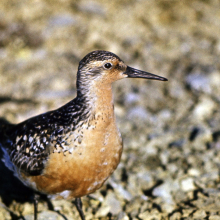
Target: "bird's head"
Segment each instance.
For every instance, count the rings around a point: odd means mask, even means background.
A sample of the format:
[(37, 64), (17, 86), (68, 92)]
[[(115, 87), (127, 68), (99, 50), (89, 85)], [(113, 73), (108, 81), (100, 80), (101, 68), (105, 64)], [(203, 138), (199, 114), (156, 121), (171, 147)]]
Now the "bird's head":
[(94, 87), (98, 86), (98, 88), (103, 86), (108, 85), (120, 79), (127, 78), (142, 78), (156, 80), (167, 81), (167, 79), (163, 77), (159, 76), (127, 66), (118, 56), (113, 53), (106, 51), (98, 50), (92, 52), (88, 54), (80, 61), (78, 70), (77, 79), (77, 87), (79, 90), (82, 85), (84, 89), (88, 88), (92, 85)]

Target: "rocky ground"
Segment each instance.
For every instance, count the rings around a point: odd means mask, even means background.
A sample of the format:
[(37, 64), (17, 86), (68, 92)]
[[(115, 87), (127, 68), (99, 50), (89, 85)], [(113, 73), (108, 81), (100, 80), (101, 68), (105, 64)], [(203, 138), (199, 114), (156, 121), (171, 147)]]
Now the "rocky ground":
[[(87, 219), (115, 219), (119, 220), (138, 219), (206, 219), (215, 220), (220, 219), (220, 107), (220, 64), (219, 60), (220, 48), (220, 2), (216, 0), (154, 0), (86, 1), (72, 1), (68, 0), (58, 1), (33, 1), (1, 0), (0, 5), (0, 117), (16, 124), (30, 117), (61, 106), (75, 96), (76, 92), (75, 82), (78, 63), (82, 57), (92, 50), (101, 49), (112, 51), (121, 57), (128, 65), (169, 78), (168, 82), (127, 79), (114, 83), (115, 108), (118, 124), (124, 140), (124, 151), (119, 167), (102, 188), (94, 194), (83, 198), (84, 209)], [(0, 192), (1, 198), (0, 219), (33, 219), (32, 191), (21, 185), (1, 163)], [(48, 211), (47, 203), (43, 197), (39, 207), (39, 219), (78, 219), (78, 214), (72, 202), (63, 200), (51, 201), (56, 211)]]

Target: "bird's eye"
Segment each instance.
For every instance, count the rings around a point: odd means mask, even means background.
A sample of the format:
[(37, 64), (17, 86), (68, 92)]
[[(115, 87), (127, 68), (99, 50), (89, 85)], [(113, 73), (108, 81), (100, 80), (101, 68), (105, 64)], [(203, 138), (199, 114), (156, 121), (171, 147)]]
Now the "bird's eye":
[(105, 69), (110, 69), (112, 66), (112, 64), (110, 63), (105, 63), (104, 66)]

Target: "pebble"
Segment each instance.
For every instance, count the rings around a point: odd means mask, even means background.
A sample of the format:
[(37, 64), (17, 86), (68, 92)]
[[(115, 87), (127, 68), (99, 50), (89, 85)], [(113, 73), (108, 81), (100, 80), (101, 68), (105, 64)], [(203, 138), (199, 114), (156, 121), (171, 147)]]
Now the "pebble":
[(162, 219), (159, 213), (152, 213), (148, 211), (141, 213), (137, 216), (141, 219), (148, 220), (158, 220)]
[(49, 26), (59, 26), (61, 27), (66, 26), (70, 26), (76, 23), (76, 19), (72, 16), (65, 14), (60, 14), (62, 15), (57, 15), (51, 18), (49, 22)]
[(220, 220), (220, 216), (218, 215), (211, 215), (209, 218), (209, 220)]
[[(52, 211), (48, 211), (50, 210), (46, 211), (43, 211), (39, 213), (38, 214), (38, 220), (46, 220), (44, 219), (51, 220), (63, 220), (63, 217), (56, 212)], [(33, 220), (33, 214), (29, 215), (27, 215), (23, 217), (27, 220)]]
[(196, 90), (201, 91), (208, 93), (212, 92), (211, 91), (210, 82), (210, 80), (207, 75), (203, 74), (199, 72), (195, 72), (195, 73), (190, 74), (186, 77), (186, 81), (190, 86), (191, 88)]
[(86, 12), (91, 14), (95, 14), (103, 16), (105, 16), (106, 13), (104, 7), (101, 6), (103, 5), (92, 1), (88, 1), (80, 3), (79, 8), (81, 11)]
[(150, 119), (150, 115), (148, 111), (144, 108), (140, 106), (135, 106), (137, 107), (130, 108), (127, 114), (127, 116), (129, 120), (143, 120), (145, 121)]
[[(43, 112), (57, 108), (75, 97), (76, 91), (75, 81), (78, 61), (90, 51), (97, 49), (109, 50), (119, 55), (128, 65), (169, 78), (167, 82), (139, 79), (125, 79), (113, 84), (115, 109), (117, 120), (124, 142), (124, 149), (121, 162), (110, 181), (104, 184), (102, 188), (92, 195), (82, 198), (86, 219), (105, 219), (109, 218), (121, 220), (170, 219), (212, 219), (219, 219), (220, 201), (219, 192), (219, 152), (220, 140), (216, 135), (220, 130), (219, 104), (220, 100), (220, 75), (219, 71), (220, 29), (219, 5), (219, 0), (207, 1), (194, 0), (192, 4), (183, 4), (179, 1), (92, 1), (77, 1), (65, 0), (60, 4), (54, 1), (52, 5), (43, 0), (18, 2), (2, 0), (0, 4), (1, 11), (0, 22), (0, 116), (16, 123)], [(56, 209), (68, 219), (78, 219), (78, 214), (73, 203), (62, 201), (52, 201)], [(3, 184), (5, 176), (1, 169), (0, 181), (2, 198), (10, 199), (9, 190), (3, 190), (5, 184), (14, 193), (14, 182)], [(26, 202), (19, 204), (22, 216), (33, 218), (33, 204)], [(39, 215), (45, 219), (58, 217), (56, 212), (43, 212), (48, 209), (45, 202), (39, 202)], [(0, 209), (0, 219), (11, 220), (10, 212)], [(198, 133), (189, 139), (192, 128), (198, 128)], [(19, 213), (13, 201), (9, 208), (15, 213)], [(172, 29), (172, 37), (169, 36)], [(126, 170), (124, 176), (122, 170)], [(205, 211), (207, 216), (203, 217)]]
[(201, 97), (199, 102), (196, 106), (193, 112), (194, 117), (200, 120), (207, 119), (205, 118), (210, 118), (210, 117), (212, 113), (216, 107), (216, 103), (208, 97), (204, 97), (206, 96), (202, 97)]
[(173, 199), (171, 193), (172, 188), (172, 184), (169, 183), (171, 182), (166, 182), (161, 185), (155, 188), (152, 193), (155, 196), (160, 197), (165, 201), (166, 201), (167, 204), (173, 204)]
[(207, 216), (205, 211), (203, 210), (198, 210), (193, 214), (193, 218), (196, 219), (203, 219)]
[(140, 94), (134, 93), (128, 93), (125, 97), (125, 103), (128, 104), (132, 104), (139, 101), (137, 100), (140, 100)]
[(195, 168), (191, 168), (188, 170), (188, 174), (191, 176), (200, 176), (200, 174), (201, 174), (199, 170)]
[(113, 191), (109, 191), (103, 203), (104, 207), (105, 205), (109, 207), (110, 207), (109, 212), (113, 214), (111, 215), (117, 215), (121, 210), (121, 204), (117, 198), (116, 199), (116, 195)]
[(191, 216), (191, 214), (195, 212), (195, 209), (189, 208), (185, 209), (183, 209), (182, 212), (182, 217), (185, 218), (189, 218), (187, 217)]
[(117, 216), (115, 220), (129, 220), (129, 216), (124, 212), (120, 212)]
[(132, 198), (133, 197), (130, 192), (128, 192), (125, 188), (124, 189), (122, 185), (115, 182), (115, 180), (114, 182), (112, 178), (110, 178), (109, 181), (111, 185), (119, 196), (120, 196), (128, 201), (130, 201)]
[(181, 189), (184, 191), (191, 191), (195, 189), (197, 187), (195, 187), (193, 178), (189, 178), (191, 177), (187, 178), (182, 180), (180, 186), (181, 184)]
[(95, 217), (98, 218), (107, 216), (108, 212), (109, 214), (110, 208), (108, 205), (104, 205), (102, 204), (100, 208), (99, 208), (95, 214)]
[(181, 213), (180, 212), (176, 212), (173, 214), (172, 215), (172, 216), (168, 219), (173, 220), (181, 219)]

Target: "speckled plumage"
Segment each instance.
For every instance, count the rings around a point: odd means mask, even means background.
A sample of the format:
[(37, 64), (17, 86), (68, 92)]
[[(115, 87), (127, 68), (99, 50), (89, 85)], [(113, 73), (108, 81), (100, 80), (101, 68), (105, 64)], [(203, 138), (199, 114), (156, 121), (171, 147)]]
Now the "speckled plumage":
[[(41, 115), (36, 116), (21, 123), (13, 126), (5, 131), (5, 140), (1, 142), (7, 150), (11, 160), (19, 172), (23, 172), (28, 175), (39, 175), (41, 174), (50, 153), (57, 152), (64, 152), (68, 151), (68, 146), (71, 144), (67, 142), (68, 136), (72, 134), (77, 127), (81, 124), (88, 118), (90, 113), (88, 108), (86, 107), (86, 103), (77, 101), (79, 99), (74, 99), (62, 107), (56, 110), (45, 113)], [(78, 137), (74, 138), (77, 139)]]
[[(65, 105), (55, 110), (36, 116), (16, 125), (8, 125), (1, 131), (0, 144), (5, 154), (4, 158), (6, 166), (13, 170), (15, 174), (22, 182), (35, 190), (48, 195), (53, 195), (57, 197), (70, 198), (76, 198), (76, 206), (80, 214), (81, 219), (85, 220), (81, 206), (80, 197), (93, 192), (99, 189), (116, 168), (120, 161), (123, 145), (121, 136), (116, 124), (113, 101), (112, 89), (111, 84), (115, 81), (128, 77), (133, 78), (145, 78), (166, 81), (165, 78), (132, 68), (128, 66), (117, 56), (111, 52), (103, 51), (94, 51), (85, 56), (80, 62), (77, 74), (77, 97)], [(37, 219), (36, 210), (35, 208), (35, 219)]]

